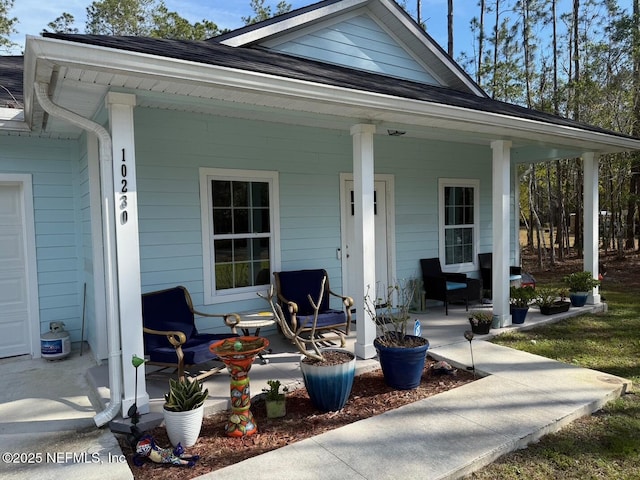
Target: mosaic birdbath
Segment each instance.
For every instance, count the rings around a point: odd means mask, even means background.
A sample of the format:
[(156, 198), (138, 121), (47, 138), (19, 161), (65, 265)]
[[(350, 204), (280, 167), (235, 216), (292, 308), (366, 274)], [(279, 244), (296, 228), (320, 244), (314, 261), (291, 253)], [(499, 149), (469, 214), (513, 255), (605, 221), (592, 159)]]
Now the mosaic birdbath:
[(226, 436), (237, 437), (249, 436), (257, 432), (257, 427), (250, 409), (251, 403), (249, 379), (248, 373), (257, 355), (269, 346), (269, 342), (266, 338), (254, 336), (239, 336), (225, 339), (214, 343), (209, 347), (211, 352), (220, 358), (226, 366), (231, 376), (230, 385), (231, 407), (232, 411), (225, 427)]

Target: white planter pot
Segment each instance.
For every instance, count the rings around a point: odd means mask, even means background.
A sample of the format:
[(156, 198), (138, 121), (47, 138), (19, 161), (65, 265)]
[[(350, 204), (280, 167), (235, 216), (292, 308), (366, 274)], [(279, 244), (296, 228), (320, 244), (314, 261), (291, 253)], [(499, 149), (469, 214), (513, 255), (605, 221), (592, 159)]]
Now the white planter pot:
[(184, 412), (175, 412), (164, 410), (165, 427), (171, 444), (175, 447), (179, 443), (184, 447), (191, 447), (196, 443), (200, 433), (203, 419), (204, 406), (200, 406), (199, 408)]

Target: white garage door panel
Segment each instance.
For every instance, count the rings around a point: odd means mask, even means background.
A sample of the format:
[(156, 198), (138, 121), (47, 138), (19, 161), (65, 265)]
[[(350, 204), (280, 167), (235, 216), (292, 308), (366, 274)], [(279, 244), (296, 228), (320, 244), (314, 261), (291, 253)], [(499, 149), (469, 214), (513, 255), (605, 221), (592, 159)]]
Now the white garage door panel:
[[(24, 269), (24, 265), (20, 265), (20, 259), (24, 257), (21, 232), (12, 232), (4, 231), (0, 236), (0, 270), (12, 268), (13, 269)], [(17, 229), (17, 227), (5, 227), (4, 230), (8, 230)]]
[(8, 277), (8, 272), (0, 271), (0, 305), (2, 305), (2, 318), (4, 314), (21, 312), (26, 315), (26, 288), (23, 277), (18, 276)]
[(25, 221), (23, 207), (23, 183), (0, 183), (0, 333), (0, 357), (5, 357), (30, 353), (29, 305), (27, 287), (27, 264), (25, 252)]
[(0, 335), (0, 351), (2, 351), (4, 356), (8, 356), (21, 355), (30, 350), (27, 342), (29, 333), (23, 315), (7, 315), (3, 314), (2, 331), (2, 335)]

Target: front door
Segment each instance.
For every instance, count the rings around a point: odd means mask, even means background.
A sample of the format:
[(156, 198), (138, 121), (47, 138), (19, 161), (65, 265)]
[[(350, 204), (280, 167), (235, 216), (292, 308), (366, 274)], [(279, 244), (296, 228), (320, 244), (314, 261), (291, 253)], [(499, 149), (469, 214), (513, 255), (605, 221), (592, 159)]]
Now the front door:
[(29, 303), (27, 250), (28, 246), (26, 230), (27, 223), (24, 196), (24, 182), (6, 181), (0, 175), (0, 332), (0, 358), (31, 353), (31, 324)]
[[(392, 233), (392, 203), (391, 199), (392, 179), (377, 176), (374, 185), (375, 246), (376, 283), (388, 286), (391, 280), (390, 276), (393, 272)], [(345, 178), (342, 182), (342, 211), (344, 230), (342, 236), (342, 258), (344, 291), (346, 295), (358, 291), (356, 284), (356, 276), (352, 262), (353, 255), (350, 254), (350, 249), (354, 248), (355, 241), (354, 218), (355, 214), (354, 201), (354, 187), (352, 178)]]

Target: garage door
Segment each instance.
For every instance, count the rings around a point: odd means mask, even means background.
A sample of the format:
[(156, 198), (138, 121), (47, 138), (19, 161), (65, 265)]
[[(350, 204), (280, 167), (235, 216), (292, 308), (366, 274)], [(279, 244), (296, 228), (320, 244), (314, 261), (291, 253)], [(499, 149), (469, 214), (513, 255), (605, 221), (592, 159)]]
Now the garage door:
[(29, 319), (29, 307), (27, 289), (27, 273), (24, 208), (23, 203), (23, 183), (0, 182), (0, 333), (0, 357), (6, 357), (31, 353)]

